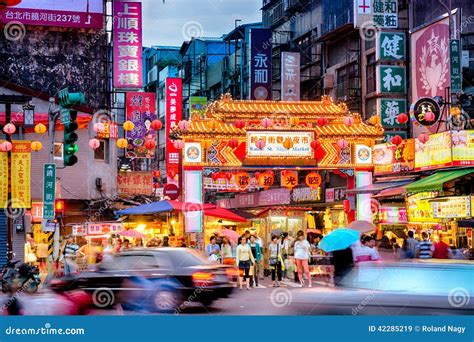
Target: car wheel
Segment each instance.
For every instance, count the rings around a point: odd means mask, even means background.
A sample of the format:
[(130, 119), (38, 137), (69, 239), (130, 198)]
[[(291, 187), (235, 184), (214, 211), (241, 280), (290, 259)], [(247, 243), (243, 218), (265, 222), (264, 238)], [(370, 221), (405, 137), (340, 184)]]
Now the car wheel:
[(179, 291), (168, 289), (159, 289), (154, 295), (153, 299), (156, 310), (162, 312), (168, 312), (172, 311), (177, 310), (180, 305), (182, 301), (181, 299), (182, 297)]

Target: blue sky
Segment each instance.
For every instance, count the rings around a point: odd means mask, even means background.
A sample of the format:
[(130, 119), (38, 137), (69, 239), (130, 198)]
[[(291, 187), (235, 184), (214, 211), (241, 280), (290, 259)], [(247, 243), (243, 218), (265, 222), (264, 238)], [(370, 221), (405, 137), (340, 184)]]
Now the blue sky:
[(157, 45), (173, 45), (180, 46), (185, 39), (191, 36), (217, 37), (229, 32), (234, 28), (234, 19), (242, 19), (242, 23), (258, 22), (261, 21), (261, 10), (262, 0), (165, 0), (164, 5), (162, 0), (142, 0), (143, 4), (143, 40), (144, 46)]

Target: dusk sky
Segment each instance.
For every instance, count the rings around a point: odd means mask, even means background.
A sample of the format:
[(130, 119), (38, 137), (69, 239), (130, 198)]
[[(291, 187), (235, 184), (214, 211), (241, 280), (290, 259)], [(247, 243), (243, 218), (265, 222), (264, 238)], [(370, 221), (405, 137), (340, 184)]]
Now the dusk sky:
[(262, 5), (262, 0), (165, 0), (164, 5), (162, 0), (143, 0), (143, 32), (144, 46), (159, 45), (173, 45), (180, 46), (182, 42), (192, 36), (217, 37), (229, 32), (234, 28), (234, 19), (241, 19), (242, 23), (261, 22), (261, 13), (260, 9)]

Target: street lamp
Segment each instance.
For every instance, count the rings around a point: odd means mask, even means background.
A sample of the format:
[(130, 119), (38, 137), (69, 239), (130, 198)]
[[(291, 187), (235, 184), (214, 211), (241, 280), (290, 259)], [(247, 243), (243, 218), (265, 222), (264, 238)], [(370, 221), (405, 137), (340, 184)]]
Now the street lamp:
[(35, 124), (34, 115), (35, 106), (29, 103), (23, 105), (24, 123), (24, 127), (27, 128), (34, 127)]

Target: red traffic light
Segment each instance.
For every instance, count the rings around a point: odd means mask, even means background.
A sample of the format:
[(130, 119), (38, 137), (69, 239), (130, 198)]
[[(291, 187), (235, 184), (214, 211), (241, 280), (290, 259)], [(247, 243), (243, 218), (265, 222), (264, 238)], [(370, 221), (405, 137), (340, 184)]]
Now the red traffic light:
[(56, 200), (55, 203), (55, 212), (59, 212), (63, 213), (64, 211), (64, 201), (62, 200)]

